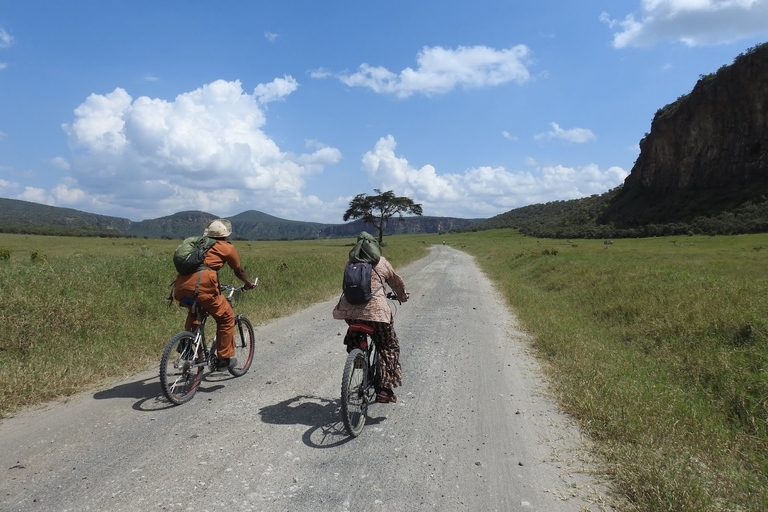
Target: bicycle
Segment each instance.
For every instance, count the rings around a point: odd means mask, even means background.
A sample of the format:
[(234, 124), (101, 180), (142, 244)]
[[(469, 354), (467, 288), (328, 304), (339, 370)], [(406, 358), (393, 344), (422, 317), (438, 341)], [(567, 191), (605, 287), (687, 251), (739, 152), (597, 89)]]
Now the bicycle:
[[(173, 336), (165, 346), (160, 363), (160, 382), (164, 394), (173, 404), (180, 405), (191, 400), (198, 389), (206, 365), (211, 372), (219, 371), (215, 335), (209, 349), (205, 336), (205, 326), (209, 313), (199, 307), (196, 301), (190, 299), (192, 311), (196, 312), (199, 324), (194, 331), (182, 331)], [(235, 354), (238, 366), (227, 369), (235, 377), (239, 377), (247, 373), (252, 363), (254, 354), (254, 331), (251, 322), (242, 315), (235, 314)], [(220, 290), (226, 293), (226, 299), (232, 304), (234, 294), (243, 290), (244, 286), (219, 285)]]
[[(353, 323), (348, 326), (348, 332), (352, 333), (348, 345), (348, 354), (344, 368), (341, 389), (341, 413), (344, 426), (348, 434), (352, 437), (357, 437), (362, 431), (365, 425), (368, 407), (371, 403), (376, 402), (377, 386), (380, 381), (380, 370), (378, 362), (378, 354), (372, 336), (374, 329), (370, 325), (359, 323)], [(397, 295), (389, 291), (387, 298), (391, 300), (397, 300)]]

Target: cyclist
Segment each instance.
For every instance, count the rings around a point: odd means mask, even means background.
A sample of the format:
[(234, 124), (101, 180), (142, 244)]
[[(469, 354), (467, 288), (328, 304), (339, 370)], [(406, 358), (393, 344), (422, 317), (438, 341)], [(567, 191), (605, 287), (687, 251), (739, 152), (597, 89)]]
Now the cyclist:
[(195, 301), (214, 318), (217, 324), (217, 369), (224, 369), (236, 366), (234, 339), (235, 315), (231, 305), (219, 291), (218, 272), (226, 263), (232, 268), (236, 277), (245, 284), (245, 289), (252, 289), (254, 285), (242, 267), (237, 250), (228, 240), (233, 230), (230, 221), (225, 219), (216, 219), (209, 223), (202, 235), (217, 240), (205, 254), (204, 264), (207, 268), (191, 274), (178, 274), (174, 287), (174, 297), (183, 305), (189, 309), (185, 324), (185, 330), (192, 331), (197, 327), (197, 315), (192, 312), (191, 304)]
[[(406, 302), (410, 294), (406, 291), (404, 281), (394, 270), (392, 266), (385, 257), (381, 256), (372, 273), (371, 280), (371, 289), (376, 291), (368, 303), (360, 304), (351, 304), (342, 296), (333, 311), (333, 318), (346, 320), (347, 324), (360, 323), (372, 326), (374, 330), (372, 337), (379, 354), (378, 361), (380, 368), (381, 382), (377, 383), (377, 402), (384, 403), (393, 403), (398, 401), (392, 389), (402, 384), (402, 376), (399, 358), (400, 351), (399, 342), (393, 324), (392, 312), (387, 301), (384, 283), (388, 284), (396, 294), (400, 302)], [(366, 243), (376, 244), (376, 249), (380, 250), (374, 237), (363, 232), (358, 239), (367, 235)], [(345, 344), (349, 343), (352, 337), (348, 331), (345, 340)]]

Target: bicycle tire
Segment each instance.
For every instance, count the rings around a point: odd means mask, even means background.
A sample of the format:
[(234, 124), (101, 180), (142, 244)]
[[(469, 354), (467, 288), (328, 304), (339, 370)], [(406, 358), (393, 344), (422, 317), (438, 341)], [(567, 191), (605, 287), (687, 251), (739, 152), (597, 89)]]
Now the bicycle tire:
[(169, 341), (163, 352), (160, 367), (160, 379), (162, 391), (168, 400), (177, 405), (184, 404), (193, 398), (200, 384), (204, 366), (195, 364), (196, 355), (192, 353), (194, 346), (195, 335), (187, 330), (174, 335)]
[(246, 317), (238, 316), (236, 318), (234, 346), (235, 344), (235, 356), (237, 360), (237, 366), (229, 368), (229, 372), (235, 377), (239, 377), (247, 373), (253, 361), (254, 355), (254, 337), (254, 330), (250, 321)]
[(348, 434), (352, 437), (357, 437), (363, 430), (366, 420), (368, 401), (368, 385), (366, 355), (362, 350), (355, 348), (348, 354), (344, 369), (341, 390), (341, 411), (343, 423)]

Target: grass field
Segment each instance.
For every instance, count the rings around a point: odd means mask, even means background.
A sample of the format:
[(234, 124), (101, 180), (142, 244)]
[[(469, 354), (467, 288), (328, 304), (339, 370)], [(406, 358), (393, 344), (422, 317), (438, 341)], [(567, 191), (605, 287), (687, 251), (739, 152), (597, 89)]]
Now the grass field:
[[(561, 406), (579, 421), (633, 511), (768, 511), (768, 314), (766, 310), (768, 235), (633, 239), (604, 244), (602, 240), (542, 240), (520, 236), (509, 229), (466, 234), (397, 236), (386, 238), (385, 254), (398, 267), (427, 253), (428, 245), (443, 242), (473, 255), (495, 283), (530, 334)], [(0, 235), (0, 319), (6, 327), (0, 338), (0, 415), (8, 415), (22, 407), (84, 389), (106, 380), (156, 366), (163, 344), (182, 325), (184, 312), (165, 303), (174, 274), (169, 256), (178, 241), (70, 238)], [(258, 324), (338, 294), (341, 268), (352, 243), (351, 239), (307, 242), (236, 242), (248, 274), (260, 277), (260, 288), (245, 295), (239, 309)], [(222, 282), (235, 279), (222, 270)], [(417, 282), (409, 282), (410, 291), (417, 291)]]

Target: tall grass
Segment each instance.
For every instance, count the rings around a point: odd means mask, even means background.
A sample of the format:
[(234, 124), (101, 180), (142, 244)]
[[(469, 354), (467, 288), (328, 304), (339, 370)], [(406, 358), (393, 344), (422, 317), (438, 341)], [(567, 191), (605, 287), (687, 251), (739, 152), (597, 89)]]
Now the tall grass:
[[(155, 366), (166, 341), (183, 327), (186, 310), (167, 301), (175, 275), (170, 256), (179, 241), (159, 240), (77, 238), (0, 234), (0, 252), (9, 256), (0, 260), (0, 366), (0, 418), (19, 409), (72, 393)], [(250, 276), (259, 278), (259, 287), (242, 295), (236, 309), (257, 324), (292, 313), (320, 300), (325, 300), (340, 292), (341, 271), (354, 241), (346, 240), (299, 242), (235, 242), (243, 264)], [(396, 263), (403, 264), (425, 254), (425, 245), (412, 242), (400, 244), (393, 240), (384, 247), (385, 254)], [(220, 272), (220, 282), (239, 284), (229, 267)]]
[(564, 407), (573, 414), (590, 434), (620, 487), (640, 510), (718, 511), (723, 510), (768, 510), (768, 309), (766, 305), (768, 249), (768, 235), (617, 240), (609, 246), (600, 241), (539, 240), (519, 236), (509, 230), (450, 237), (448, 241), (477, 256), (485, 270), (497, 283), (533, 337)]

